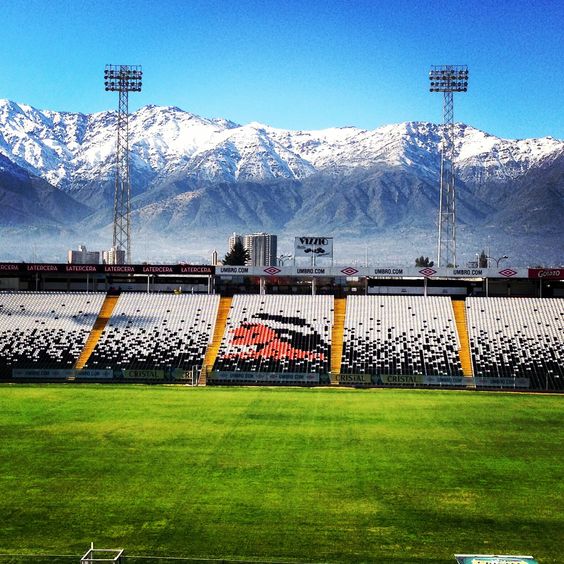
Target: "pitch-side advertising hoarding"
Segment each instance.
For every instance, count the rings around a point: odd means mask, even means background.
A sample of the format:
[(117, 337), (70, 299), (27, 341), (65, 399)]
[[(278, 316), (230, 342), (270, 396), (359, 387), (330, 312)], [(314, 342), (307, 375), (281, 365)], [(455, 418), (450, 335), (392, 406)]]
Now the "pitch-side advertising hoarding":
[(532, 556), (494, 555), (454, 555), (458, 564), (538, 564), (537, 560)]

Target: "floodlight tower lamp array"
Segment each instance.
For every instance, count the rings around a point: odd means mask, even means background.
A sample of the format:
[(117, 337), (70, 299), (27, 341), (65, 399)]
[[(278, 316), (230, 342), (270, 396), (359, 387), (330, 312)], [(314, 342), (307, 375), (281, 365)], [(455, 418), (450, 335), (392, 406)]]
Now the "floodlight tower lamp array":
[(105, 91), (120, 91), (125, 90), (129, 91), (140, 92), (142, 87), (142, 79), (143, 73), (140, 65), (106, 65), (106, 68), (104, 72), (104, 81)]
[(450, 66), (433, 66), (429, 74), (431, 92), (467, 92), (469, 72), (466, 65)]

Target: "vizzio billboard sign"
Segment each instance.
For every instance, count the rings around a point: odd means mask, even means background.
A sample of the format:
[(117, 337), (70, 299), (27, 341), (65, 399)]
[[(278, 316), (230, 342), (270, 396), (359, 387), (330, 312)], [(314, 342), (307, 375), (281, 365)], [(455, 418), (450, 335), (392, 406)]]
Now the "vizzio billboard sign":
[(295, 257), (333, 257), (333, 237), (323, 237), (303, 236), (301, 237), (295, 237), (294, 254)]

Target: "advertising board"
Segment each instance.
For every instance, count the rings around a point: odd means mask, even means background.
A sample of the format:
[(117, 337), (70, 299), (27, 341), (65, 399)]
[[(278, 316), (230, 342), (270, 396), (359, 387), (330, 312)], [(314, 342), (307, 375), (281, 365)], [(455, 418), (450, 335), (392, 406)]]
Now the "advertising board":
[(475, 377), (475, 383), (477, 387), (507, 388), (523, 388), (525, 389), (530, 387), (530, 378), (519, 378), (497, 377)]
[(80, 370), (76, 369), (12, 369), (12, 376), (15, 378), (38, 379), (64, 379), (75, 378), (78, 380), (107, 380), (113, 378), (113, 371), (102, 369), (84, 369)]
[[(490, 269), (419, 268), (415, 267), (366, 267), (355, 264), (336, 266), (315, 264), (311, 265), (255, 267), (251, 266), (221, 266), (215, 267), (215, 274), (221, 277), (241, 276), (278, 277), (336, 277), (340, 278), (357, 277), (381, 278), (440, 279), (476, 279), (495, 278), (499, 279), (528, 278), (528, 268), (518, 268), (514, 269), (508, 268), (500, 270)], [(298, 257), (307, 255), (297, 253)], [(328, 254), (321, 255), (316, 256), (332, 256)]]
[(410, 385), (447, 386), (465, 387), (470, 383), (474, 383), (472, 378), (452, 376), (434, 375), (397, 375), (381, 374), (376, 377), (381, 384), (396, 385)]
[[(175, 264), (171, 265), (120, 265), (98, 264), (93, 265), (42, 263), (0, 263), (0, 275), (13, 275), (33, 273), (42, 274), (84, 274), (131, 275), (136, 274), (157, 276), (161, 275), (226, 276), (312, 276), (394, 278), (460, 279), (476, 278), (521, 279), (525, 278), (555, 280), (564, 280), (564, 268), (529, 269), (525, 268), (449, 268), (381, 266), (377, 267), (360, 266), (356, 263), (337, 266), (329, 265), (313, 268), (283, 266), (279, 267), (225, 266)], [(296, 257), (333, 257), (333, 237), (295, 237), (294, 253)]]
[(564, 268), (547, 268), (543, 269), (535, 268), (529, 268), (528, 271), (528, 277), (532, 279), (558, 280), (564, 280)]
[(406, 385), (410, 385), (423, 384), (425, 376), (421, 375), (399, 375), (383, 374), (378, 376), (378, 377), (382, 384)]
[(13, 378), (54, 379), (66, 379), (75, 375), (75, 370), (71, 369), (13, 369), (12, 374)]
[(302, 236), (300, 237), (295, 237), (294, 250), (294, 257), (311, 257), (313, 256), (318, 257), (333, 257), (333, 237), (307, 236)]
[(225, 372), (211, 372), (208, 376), (208, 380), (222, 382), (228, 381), (237, 382), (284, 383), (291, 384), (295, 383), (308, 384), (319, 384), (319, 374), (307, 373), (275, 373), (243, 372)]
[(538, 564), (537, 560), (532, 556), (494, 555), (454, 555), (458, 564)]
[(372, 384), (372, 374), (339, 374), (338, 380), (340, 384)]
[(165, 376), (165, 371), (158, 369), (143, 369), (135, 370), (131, 369), (123, 370), (123, 376), (125, 379), (148, 380), (164, 380)]
[(90, 273), (109, 274), (171, 274), (202, 275), (209, 276), (215, 274), (215, 267), (210, 265), (183, 265), (179, 264), (167, 265), (141, 265), (77, 264), (39, 263), (0, 263), (0, 273), (4, 274), (25, 273), (71, 273), (86, 274)]
[(425, 385), (436, 386), (452, 386), (463, 387), (474, 383), (473, 378), (468, 377), (446, 376), (425, 376), (423, 382)]
[(84, 369), (80, 370), (75, 370), (75, 375), (77, 380), (107, 380), (113, 378), (113, 370), (99, 369)]

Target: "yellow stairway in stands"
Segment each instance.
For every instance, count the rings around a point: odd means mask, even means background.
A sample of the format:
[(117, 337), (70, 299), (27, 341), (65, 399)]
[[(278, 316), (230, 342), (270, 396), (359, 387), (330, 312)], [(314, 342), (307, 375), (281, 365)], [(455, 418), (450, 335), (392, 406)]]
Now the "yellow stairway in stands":
[(212, 370), (214, 364), (218, 353), (225, 330), (227, 320), (230, 310), (232, 301), (232, 297), (221, 297), (219, 305), (218, 312), (213, 335), (211, 342), (207, 349), (199, 381), (199, 386), (205, 386), (207, 382), (207, 373)]
[(452, 301), (456, 324), (458, 334), (460, 343), (460, 347), (459, 354), (464, 376), (469, 377), (473, 377), (473, 370), (471, 358), (471, 354), (467, 326), (466, 309), (465, 300), (454, 300)]
[(92, 330), (78, 359), (75, 364), (75, 369), (81, 369), (84, 367), (93, 351), (107, 323), (111, 316), (119, 296), (113, 295), (107, 295), (103, 303), (99, 314), (95, 322)]
[(346, 310), (346, 299), (342, 298), (335, 298), (334, 303), (334, 322), (332, 330), (331, 359), (331, 384), (338, 384), (338, 376), (340, 372), (341, 366), (343, 346), (344, 327)]

